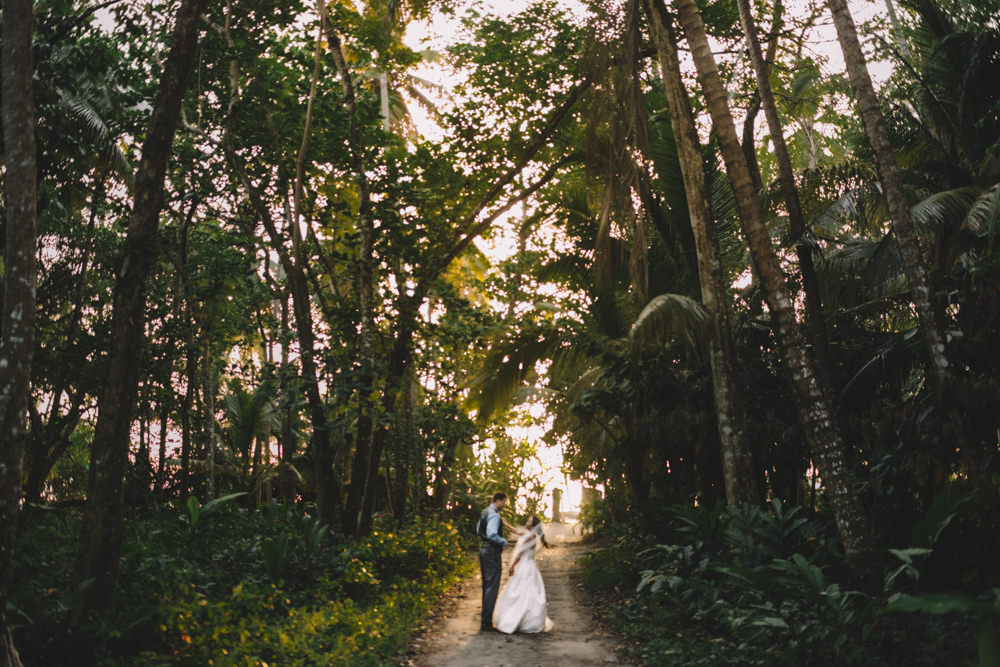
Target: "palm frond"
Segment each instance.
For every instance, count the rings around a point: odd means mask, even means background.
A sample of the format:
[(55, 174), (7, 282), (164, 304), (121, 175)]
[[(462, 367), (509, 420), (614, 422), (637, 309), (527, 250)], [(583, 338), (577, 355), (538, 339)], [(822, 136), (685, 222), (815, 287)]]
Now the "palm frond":
[(982, 189), (978, 186), (968, 186), (936, 193), (922, 200), (911, 208), (911, 214), (915, 228), (920, 236), (933, 236), (950, 233), (958, 229), (967, 217), (972, 207), (982, 193)]
[(704, 334), (709, 317), (701, 303), (687, 296), (676, 294), (661, 294), (650, 300), (636, 319), (631, 328), (628, 335), (629, 342), (636, 347), (647, 347), (651, 344), (661, 346), (668, 344), (672, 340), (683, 340), (689, 348), (695, 349), (697, 342)]
[(568, 286), (579, 287), (589, 286), (592, 282), (591, 271), (592, 262), (589, 258), (578, 255), (567, 254), (545, 263), (536, 270), (535, 275), (540, 282), (550, 282)]
[(60, 102), (77, 124), (86, 139), (96, 148), (104, 153), (108, 166), (112, 168), (118, 176), (122, 178), (131, 190), (134, 176), (132, 166), (124, 152), (118, 144), (117, 139), (99, 113), (88, 100), (61, 89), (58, 91)]
[(983, 191), (969, 208), (963, 224), (980, 237), (995, 236), (1000, 228), (1000, 182)]
[(920, 364), (921, 343), (919, 327), (905, 332), (889, 335), (874, 351), (872, 357), (855, 372), (845, 385), (840, 395), (840, 402), (866, 400), (865, 391), (872, 392), (875, 388), (884, 383), (903, 385), (906, 379)]
[(477, 419), (483, 422), (496, 413), (513, 405), (519, 389), (531, 378), (535, 376), (535, 367), (539, 361), (552, 358), (563, 343), (563, 338), (555, 330), (543, 331), (535, 329), (518, 332), (512, 336), (494, 344), (484, 358), (481, 370), (472, 377), (469, 383), (469, 397), (467, 401), (470, 407), (477, 409)]
[(726, 175), (717, 168), (707, 172), (707, 184), (710, 192), (711, 208), (715, 219), (720, 253), (720, 261), (729, 283), (749, 267), (751, 261), (748, 247), (743, 238), (736, 200)]
[(888, 233), (876, 241), (865, 238), (855, 238), (833, 251), (825, 254), (817, 264), (817, 268), (824, 285), (824, 292), (827, 296), (828, 306), (852, 307), (864, 302), (897, 292), (903, 277), (902, 265), (895, 239)]

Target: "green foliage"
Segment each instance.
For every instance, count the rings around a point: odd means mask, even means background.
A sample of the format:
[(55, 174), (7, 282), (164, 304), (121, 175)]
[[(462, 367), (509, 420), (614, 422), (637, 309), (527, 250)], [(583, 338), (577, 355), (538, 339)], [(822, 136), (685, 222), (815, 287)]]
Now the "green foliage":
[(63, 622), (76, 593), (69, 584), (79, 528), (78, 514), (64, 510), (32, 510), (15, 551), (11, 620), (18, 648), (29, 664), (95, 665), (204, 664), (381, 665), (392, 661), (429, 605), (457, 579), (470, 573), (472, 564), (458, 530), (448, 522), (414, 520), (401, 528), (378, 525), (371, 537), (351, 542), (331, 537), (326, 527), (298, 508), (272, 503), (257, 511), (247, 511), (226, 500), (210, 507), (206, 503), (192, 532), (170, 512), (130, 520), (127, 525), (119, 595), (109, 611), (76, 628)]
[(959, 613), (978, 617), (977, 630), (977, 645), (980, 667), (1000, 667), (1000, 643), (998, 643), (998, 622), (1000, 622), (1000, 588), (993, 588), (992, 593), (992, 601), (961, 595), (941, 593), (899, 597), (884, 608), (884, 613), (913, 612), (922, 612), (930, 614), (948, 614)]
[[(985, 602), (953, 597), (905, 598), (885, 607), (897, 595), (889, 585), (879, 592), (870, 588), (871, 572), (854, 573), (844, 568), (834, 529), (827, 520), (800, 507), (786, 507), (774, 502), (768, 510), (750, 507), (731, 509), (675, 506), (668, 540), (638, 533), (633, 527), (604, 531), (604, 546), (584, 560), (583, 581), (591, 590), (619, 589), (619, 601), (607, 614), (633, 644), (636, 658), (649, 665), (785, 665), (818, 664), (831, 665), (960, 664), (969, 658), (976, 640), (967, 615), (991, 607)], [(887, 622), (883, 611), (925, 610), (934, 599), (942, 610), (955, 612), (954, 617), (909, 616), (903, 621)], [(890, 572), (895, 557), (887, 556), (863, 565), (875, 572)]]
[(245, 492), (239, 492), (220, 497), (212, 500), (202, 505), (198, 499), (194, 496), (190, 496), (185, 504), (186, 514), (182, 514), (181, 518), (187, 525), (189, 533), (193, 533), (197, 531), (205, 519), (217, 512), (219, 507), (234, 500), (239, 497), (247, 495)]

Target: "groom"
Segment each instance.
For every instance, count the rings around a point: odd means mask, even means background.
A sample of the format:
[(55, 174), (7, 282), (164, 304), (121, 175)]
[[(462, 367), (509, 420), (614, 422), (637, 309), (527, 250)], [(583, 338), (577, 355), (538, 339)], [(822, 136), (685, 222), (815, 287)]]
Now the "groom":
[(481, 631), (493, 631), (492, 617), (498, 594), (502, 568), (501, 553), (507, 542), (500, 533), (502, 522), (500, 512), (506, 503), (506, 495), (501, 492), (496, 492), (491, 503), (483, 510), (477, 526), (477, 532), (482, 541), (479, 557), (480, 561), (483, 587)]

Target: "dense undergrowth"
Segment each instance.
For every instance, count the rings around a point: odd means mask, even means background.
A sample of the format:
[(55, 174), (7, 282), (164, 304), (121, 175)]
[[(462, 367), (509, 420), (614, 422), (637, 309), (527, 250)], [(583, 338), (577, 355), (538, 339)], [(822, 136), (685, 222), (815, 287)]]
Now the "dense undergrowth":
[[(602, 546), (584, 558), (583, 580), (589, 590), (608, 593), (614, 603), (605, 606), (607, 618), (626, 636), (633, 657), (645, 665), (709, 666), (726, 665), (1000, 665), (996, 642), (1000, 609), (1000, 593), (993, 571), (973, 571), (957, 562), (942, 562), (932, 546), (944, 529), (961, 530), (956, 503), (940, 503), (914, 534), (915, 544), (909, 548), (883, 549), (851, 567), (846, 564), (835, 529), (827, 517), (798, 507), (784, 508), (777, 501), (767, 509), (674, 506), (657, 523), (659, 534), (623, 523), (600, 532)], [(937, 568), (956, 569), (952, 590), (944, 590), (930, 582)]]
[(66, 619), (76, 594), (69, 586), (81, 520), (77, 511), (28, 508), (14, 557), (11, 617), (16, 642), (26, 666), (71, 665), (381, 665), (391, 663), (433, 601), (472, 566), (461, 534), (450, 522), (414, 521), (405, 525), (379, 524), (370, 537), (356, 540), (335, 537), (299, 508), (270, 503), (258, 511), (241, 508), (232, 500), (202, 507), (194, 500), (186, 506), (146, 516), (133, 516), (127, 521), (119, 590), (111, 610), (83, 625), (71, 626)]

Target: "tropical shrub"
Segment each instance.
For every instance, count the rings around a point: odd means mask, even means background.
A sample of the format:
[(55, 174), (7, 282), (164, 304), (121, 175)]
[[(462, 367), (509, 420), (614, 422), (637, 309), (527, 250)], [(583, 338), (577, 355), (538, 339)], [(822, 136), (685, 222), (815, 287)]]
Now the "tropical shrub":
[(69, 581), (80, 522), (75, 510), (35, 510), (15, 552), (11, 619), (25, 665), (126, 665), (130, 664), (245, 665), (380, 665), (392, 660), (432, 601), (473, 567), (458, 529), (449, 521), (414, 520), (404, 524), (378, 524), (370, 537), (349, 540), (333, 535), (308, 512), (296, 506), (270, 503), (255, 512), (227, 502), (217, 503), (193, 522), (190, 505), (182, 504), (173, 511), (128, 520), (118, 598), (108, 613), (75, 627), (64, 622), (76, 594)]
[[(835, 530), (828, 519), (799, 507), (786, 508), (776, 501), (768, 508), (674, 507), (669, 541), (648, 537), (641, 539), (617, 534), (600, 549), (583, 560), (583, 581), (591, 591), (618, 587), (622, 594), (606, 615), (627, 636), (635, 658), (649, 665), (803, 665), (969, 664), (975, 660), (977, 633), (990, 605), (985, 602), (950, 608), (950, 615), (884, 614), (887, 603), (900, 597), (900, 589), (911, 588), (919, 577), (918, 564), (904, 562), (901, 549), (866, 562), (859, 573), (844, 567)], [(905, 610), (920, 608), (917, 601)]]

